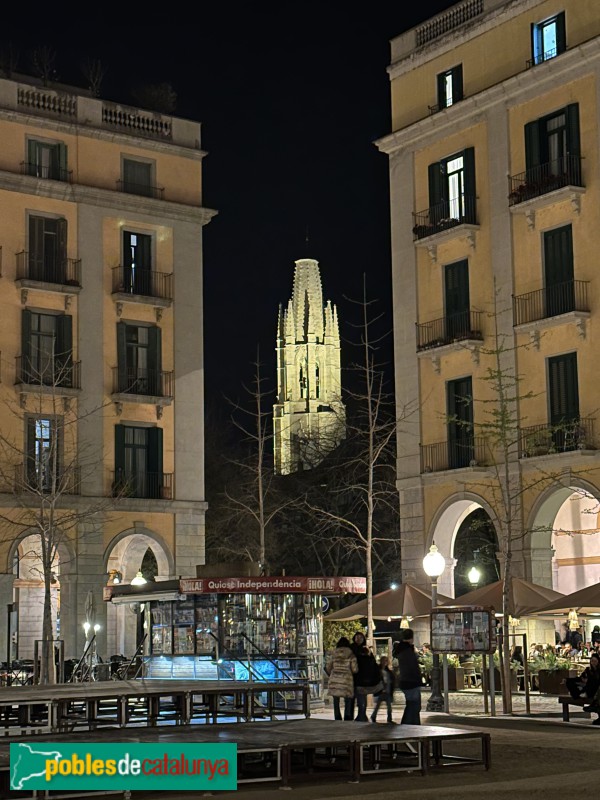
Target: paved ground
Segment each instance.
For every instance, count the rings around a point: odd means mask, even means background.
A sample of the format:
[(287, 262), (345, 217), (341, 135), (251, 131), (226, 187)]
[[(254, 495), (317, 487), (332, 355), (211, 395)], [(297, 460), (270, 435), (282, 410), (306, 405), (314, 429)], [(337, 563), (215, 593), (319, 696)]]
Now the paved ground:
[[(432, 772), (424, 778), (418, 774), (382, 775), (366, 777), (357, 785), (340, 779), (307, 776), (306, 783), (295, 783), (291, 790), (294, 800), (342, 800), (358, 798), (362, 800), (398, 800), (398, 791), (402, 792), (402, 800), (495, 800), (513, 800), (517, 797), (548, 799), (557, 795), (600, 797), (600, 726), (592, 726), (590, 717), (574, 707), (570, 723), (562, 723), (561, 708), (555, 697), (532, 695), (532, 716), (524, 716), (524, 697), (516, 696), (514, 702), (515, 716), (502, 717), (500, 695), (496, 696), (499, 716), (493, 717), (482, 715), (483, 701), (479, 692), (459, 692), (450, 695), (450, 715), (422, 713), (422, 722), (455, 727), (473, 727), (490, 732), (492, 737), (492, 767), (488, 773), (480, 766), (450, 768)], [(276, 784), (258, 784), (252, 788), (242, 787), (235, 793), (236, 800), (267, 800), (281, 791)], [(144, 799), (171, 800), (163, 793), (146, 794)], [(396, 702), (393, 715), (398, 722), (402, 713), (402, 702)], [(331, 710), (327, 709), (316, 716), (332, 718)], [(424, 692), (424, 704), (429, 693)]]

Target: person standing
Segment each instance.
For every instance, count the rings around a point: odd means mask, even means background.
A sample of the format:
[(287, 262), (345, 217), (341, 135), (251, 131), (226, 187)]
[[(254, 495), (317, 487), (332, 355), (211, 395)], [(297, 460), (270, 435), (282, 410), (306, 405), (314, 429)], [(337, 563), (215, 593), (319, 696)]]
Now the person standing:
[(328, 690), (329, 694), (333, 699), (334, 719), (342, 720), (340, 705), (340, 699), (344, 698), (344, 720), (349, 721), (353, 720), (354, 708), (354, 676), (358, 671), (357, 659), (351, 648), (349, 640), (345, 637), (341, 637), (338, 641), (335, 650), (328, 660), (325, 670), (329, 677)]
[(379, 663), (383, 685), (381, 692), (374, 694), (375, 705), (370, 719), (372, 723), (376, 723), (377, 712), (384, 701), (387, 707), (387, 723), (393, 723), (392, 714), (392, 707), (395, 679), (394, 673), (389, 667), (389, 660), (387, 656), (381, 656)]
[(367, 646), (363, 646), (357, 656), (358, 670), (354, 678), (355, 686), (355, 696), (357, 707), (357, 715), (354, 721), (368, 722), (366, 711), (367, 707), (368, 695), (376, 693), (383, 688), (383, 684), (380, 669), (373, 655)]
[(410, 628), (404, 630), (403, 640), (396, 643), (394, 649), (394, 657), (398, 660), (399, 680), (399, 687), (404, 694), (406, 703), (404, 712), (402, 717), (401, 724), (420, 725), (421, 695), (421, 676), (418, 658), (414, 646), (414, 632)]

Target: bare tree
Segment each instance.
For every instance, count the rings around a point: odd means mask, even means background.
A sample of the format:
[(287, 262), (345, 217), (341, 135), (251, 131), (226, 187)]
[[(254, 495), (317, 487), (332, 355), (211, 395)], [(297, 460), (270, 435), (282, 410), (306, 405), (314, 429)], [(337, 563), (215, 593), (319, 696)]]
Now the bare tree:
[(380, 363), (381, 349), (388, 333), (378, 334), (383, 318), (381, 314), (374, 313), (375, 301), (368, 300), (365, 277), (363, 287), (363, 298), (359, 301), (350, 300), (360, 311), (360, 323), (354, 326), (358, 333), (358, 341), (353, 342), (360, 355), (350, 366), (352, 386), (346, 387), (348, 415), (346, 424), (349, 447), (346, 461), (336, 473), (329, 494), (329, 502), (325, 505), (309, 505), (320, 523), (315, 535), (328, 538), (332, 545), (351, 553), (359, 553), (363, 562), (367, 581), (367, 638), (372, 643), (374, 633), (373, 610), (373, 583), (374, 567), (381, 546), (399, 546), (399, 537), (395, 480), (395, 438), (397, 423), (393, 396), (388, 392), (384, 364)]
[(40, 78), (44, 86), (47, 86), (49, 82), (58, 80), (58, 75), (55, 68), (56, 58), (56, 51), (50, 47), (46, 45), (33, 49), (31, 53), (31, 64), (34, 75)]
[(81, 482), (103, 463), (102, 454), (84, 448), (79, 441), (78, 430), (90, 415), (100, 412), (100, 408), (80, 413), (72, 387), (77, 385), (76, 368), (70, 352), (47, 357), (41, 353), (39, 358), (22, 356), (17, 367), (17, 383), (20, 387), (19, 400), (4, 393), (0, 408), (5, 423), (0, 427), (0, 478), (4, 491), (13, 495), (13, 507), (0, 510), (0, 526), (5, 544), (9, 545), (17, 539), (32, 537), (35, 543), (26, 555), (43, 582), (42, 643), (40, 683), (52, 683), (56, 681), (53, 640), (52, 594), (59, 549), (69, 539), (74, 540), (82, 523), (92, 529), (96, 523), (97, 536), (101, 535), (102, 515), (115, 504), (113, 499), (79, 497)]
[(3, 44), (0, 50), (0, 69), (5, 76), (11, 80), (13, 73), (17, 71), (20, 54), (19, 48), (12, 42), (8, 42)]
[(88, 84), (90, 90), (95, 97), (99, 97), (102, 83), (106, 74), (106, 69), (100, 59), (94, 59), (89, 57), (84, 60), (81, 66), (82, 73)]

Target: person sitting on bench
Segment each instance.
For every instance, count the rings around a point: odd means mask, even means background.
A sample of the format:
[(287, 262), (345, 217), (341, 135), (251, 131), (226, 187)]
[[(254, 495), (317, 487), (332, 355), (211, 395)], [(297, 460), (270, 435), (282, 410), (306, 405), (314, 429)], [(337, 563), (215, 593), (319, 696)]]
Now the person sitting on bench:
[(576, 699), (584, 695), (592, 701), (588, 706), (584, 706), (584, 711), (597, 711), (599, 715), (593, 724), (600, 724), (600, 656), (593, 654), (590, 658), (590, 664), (578, 678), (567, 678), (566, 683), (567, 689), (573, 698)]

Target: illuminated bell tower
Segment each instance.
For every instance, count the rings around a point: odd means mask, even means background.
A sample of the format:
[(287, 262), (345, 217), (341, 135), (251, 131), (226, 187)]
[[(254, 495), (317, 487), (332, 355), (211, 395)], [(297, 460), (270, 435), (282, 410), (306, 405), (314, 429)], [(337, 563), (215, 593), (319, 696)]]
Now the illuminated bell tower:
[(341, 399), (340, 342), (337, 309), (329, 301), (324, 305), (318, 262), (312, 259), (302, 259), (295, 262), (295, 268), (292, 297), (285, 308), (280, 305), (277, 329), (277, 398), (274, 408), (274, 461), (276, 474), (286, 474), (316, 466), (345, 436), (345, 409)]

